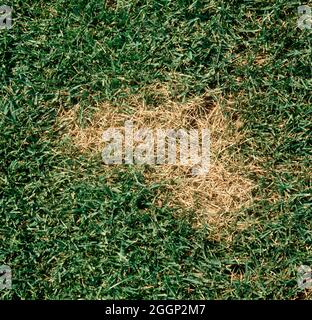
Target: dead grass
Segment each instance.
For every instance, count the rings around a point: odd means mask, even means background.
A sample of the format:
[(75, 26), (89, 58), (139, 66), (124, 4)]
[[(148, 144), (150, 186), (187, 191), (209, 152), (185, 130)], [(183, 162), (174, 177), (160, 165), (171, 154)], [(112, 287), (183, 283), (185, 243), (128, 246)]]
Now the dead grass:
[[(59, 122), (67, 127), (67, 134), (77, 149), (81, 152), (101, 152), (105, 144), (101, 138), (104, 130), (110, 127), (123, 127), (126, 120), (132, 120), (135, 128), (146, 127), (153, 129), (176, 128), (196, 129), (209, 128), (211, 136), (211, 164), (209, 173), (205, 176), (190, 176), (190, 168), (181, 166), (161, 165), (145, 168), (144, 173), (148, 182), (168, 182), (166, 186), (171, 195), (169, 204), (176, 205), (182, 208), (196, 210), (199, 223), (203, 221), (210, 223), (217, 223), (220, 228), (235, 216), (232, 214), (244, 206), (248, 206), (252, 200), (251, 192), (254, 187), (253, 182), (246, 177), (248, 172), (259, 170), (254, 163), (247, 164), (242, 162), (239, 153), (239, 146), (244, 139), (244, 135), (241, 129), (244, 125), (242, 121), (234, 117), (225, 117), (224, 110), (231, 111), (231, 103), (213, 98), (208, 93), (200, 97), (196, 97), (185, 103), (178, 103), (172, 100), (166, 86), (158, 85), (147, 89), (153, 96), (154, 100), (161, 101), (157, 106), (147, 104), (141, 95), (132, 96), (128, 101), (128, 109), (114, 107), (108, 103), (104, 103), (98, 106), (98, 110), (90, 120), (90, 124), (83, 128), (78, 125), (77, 116), (78, 107), (66, 112), (59, 113)], [(109, 165), (106, 170), (110, 170)]]

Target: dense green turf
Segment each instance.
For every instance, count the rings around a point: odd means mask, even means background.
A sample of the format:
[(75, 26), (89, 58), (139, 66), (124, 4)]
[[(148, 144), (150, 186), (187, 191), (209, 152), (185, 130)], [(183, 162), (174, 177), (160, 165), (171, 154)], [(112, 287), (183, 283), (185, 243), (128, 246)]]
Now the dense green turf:
[[(0, 237), (0, 264), (9, 264), (13, 271), (13, 290), (2, 290), (0, 294), (4, 299), (65, 298), (145, 298), (255, 299), (264, 298), (291, 299), (303, 296), (296, 283), (296, 268), (301, 264), (312, 265), (312, 219), (310, 182), (308, 178), (311, 148), (311, 31), (296, 28), (298, 1), (146, 0), (116, 1), (82, 0), (31, 1), (10, 1), (14, 9), (14, 27), (9, 31), (0, 31), (0, 210), (1, 214)], [(237, 220), (226, 229), (218, 230), (209, 225), (199, 230), (193, 230), (190, 219), (176, 217), (174, 208), (155, 206), (161, 186), (146, 184), (139, 172), (126, 168), (109, 179), (100, 158), (96, 156), (91, 160), (70, 150), (64, 152), (62, 136), (55, 125), (57, 111), (64, 107), (68, 109), (79, 103), (83, 111), (92, 111), (94, 104), (105, 99), (118, 104), (126, 94), (138, 92), (145, 86), (157, 82), (173, 83), (173, 97), (182, 99), (217, 88), (225, 98), (232, 96), (234, 113), (243, 118), (248, 139), (241, 147), (244, 160), (257, 159), (262, 170), (249, 176), (258, 184), (254, 204), (237, 215)], [(249, 228), (239, 232), (236, 223), (251, 221)], [(265, 59), (263, 63), (258, 63), (261, 56)]]

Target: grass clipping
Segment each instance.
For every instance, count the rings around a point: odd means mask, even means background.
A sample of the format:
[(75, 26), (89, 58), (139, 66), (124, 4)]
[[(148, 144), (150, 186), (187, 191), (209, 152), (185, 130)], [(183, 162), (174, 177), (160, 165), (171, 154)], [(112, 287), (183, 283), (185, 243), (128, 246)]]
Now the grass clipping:
[[(155, 100), (160, 102), (156, 104), (148, 105), (140, 95), (132, 96), (127, 102), (127, 107), (116, 107), (106, 103), (100, 104), (85, 128), (78, 125), (78, 107), (59, 115), (61, 122), (66, 124), (67, 134), (76, 148), (81, 152), (101, 152), (105, 145), (102, 139), (103, 132), (110, 127), (122, 129), (126, 120), (132, 120), (135, 129), (143, 128), (158, 129), (196, 129), (207, 128), (210, 132), (211, 155), (209, 172), (207, 175), (195, 176), (190, 175), (190, 167), (166, 164), (144, 167), (144, 174), (148, 182), (166, 182), (166, 187), (170, 193), (169, 203), (184, 209), (195, 210), (200, 218), (208, 222), (223, 214), (236, 211), (249, 204), (252, 199), (251, 191), (255, 185), (245, 176), (249, 169), (247, 165), (241, 162), (239, 154), (239, 146), (244, 138), (241, 128), (243, 124), (239, 119), (234, 120), (230, 117), (225, 117), (219, 104), (208, 95), (197, 97), (185, 103), (177, 103), (171, 99), (167, 90), (161, 87), (154, 88)], [(109, 166), (102, 163), (109, 170), (117, 165)], [(230, 109), (230, 101), (226, 105)]]

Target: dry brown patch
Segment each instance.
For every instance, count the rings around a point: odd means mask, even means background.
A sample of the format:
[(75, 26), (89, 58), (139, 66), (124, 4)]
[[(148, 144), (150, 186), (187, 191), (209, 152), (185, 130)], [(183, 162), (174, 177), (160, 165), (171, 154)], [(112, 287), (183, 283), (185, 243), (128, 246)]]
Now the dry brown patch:
[[(115, 107), (108, 103), (104, 103), (98, 106), (98, 110), (91, 119), (90, 125), (83, 128), (77, 124), (77, 108), (61, 113), (59, 118), (61, 123), (66, 124), (67, 134), (72, 140), (73, 144), (82, 152), (101, 152), (104, 146), (102, 139), (102, 132), (110, 127), (123, 128), (125, 120), (132, 120), (136, 128), (164, 129), (173, 128), (197, 129), (209, 128), (211, 136), (211, 164), (209, 172), (206, 176), (191, 176), (189, 167), (166, 165), (159, 165), (147, 168), (143, 171), (148, 182), (159, 182), (168, 181), (167, 187), (171, 194), (170, 203), (188, 209), (196, 210), (199, 224), (201, 221), (216, 223), (221, 227), (229, 222), (233, 217), (232, 213), (237, 211), (243, 206), (249, 205), (252, 199), (251, 192), (254, 187), (254, 183), (245, 176), (247, 172), (256, 168), (255, 164), (243, 164), (239, 155), (239, 145), (245, 139), (241, 129), (244, 123), (236, 117), (224, 117), (224, 111), (216, 100), (207, 94), (200, 97), (196, 97), (185, 103), (178, 103), (172, 100), (166, 87), (159, 85), (153, 88), (147, 88), (152, 92), (161, 97), (162, 103), (156, 106), (147, 105), (141, 95), (132, 96), (129, 100), (127, 109)], [(223, 104), (226, 108), (231, 109), (231, 103)], [(107, 166), (107, 171), (111, 167)]]

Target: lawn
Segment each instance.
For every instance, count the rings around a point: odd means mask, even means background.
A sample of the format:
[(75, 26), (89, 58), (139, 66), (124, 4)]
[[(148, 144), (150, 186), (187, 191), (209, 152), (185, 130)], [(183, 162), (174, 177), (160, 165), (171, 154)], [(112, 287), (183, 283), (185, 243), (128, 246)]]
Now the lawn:
[[(304, 291), (297, 286), (297, 268), (301, 265), (312, 266), (311, 154), (312, 105), (311, 100), (312, 78), (312, 29), (299, 29), (297, 25), (299, 1), (147, 0), (74, 0), (37, 1), (17, 0), (6, 4), (13, 8), (13, 28), (0, 31), (0, 262), (12, 268), (12, 290), (0, 290), (1, 299), (307, 299), (311, 298), (311, 290)], [(186, 207), (173, 203), (166, 178), (159, 180), (147, 178), (146, 171), (153, 169), (140, 166), (122, 166), (110, 168), (104, 164), (99, 153), (90, 151), (81, 152), (68, 134), (69, 124), (60, 125), (60, 117), (75, 109), (77, 126), (83, 129), (93, 125), (92, 119), (104, 102), (113, 110), (121, 107), (135, 109), (137, 99), (155, 108), (167, 101), (181, 105), (207, 95), (218, 105), (229, 125), (240, 121), (239, 133), (244, 137), (229, 151), (241, 165), (242, 173), (254, 186), (250, 192), (251, 200), (233, 211), (224, 208), (216, 214), (223, 220), (201, 215), (199, 226), (197, 207)], [(165, 99), (158, 91), (159, 85), (168, 88)]]

